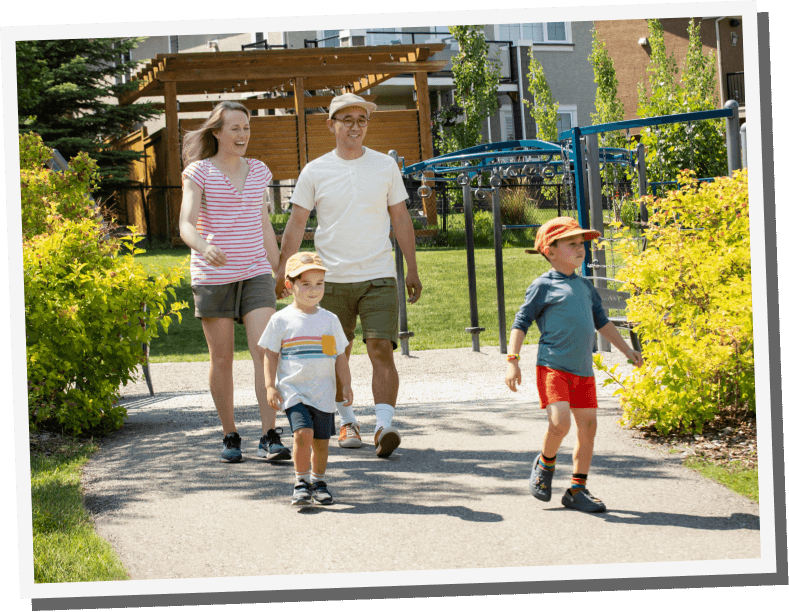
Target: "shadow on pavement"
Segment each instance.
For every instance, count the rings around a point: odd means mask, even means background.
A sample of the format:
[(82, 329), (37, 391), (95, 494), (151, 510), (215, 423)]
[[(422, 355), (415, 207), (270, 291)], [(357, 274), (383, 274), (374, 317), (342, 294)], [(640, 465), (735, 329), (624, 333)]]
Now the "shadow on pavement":
[[(733, 513), (730, 517), (712, 516), (704, 516), (662, 512), (644, 512), (609, 508), (605, 513), (593, 514), (589, 515), (602, 520), (613, 523), (658, 526), (667, 526), (720, 531), (745, 529), (758, 531), (760, 527), (760, 520), (757, 515), (741, 513)], [(576, 510), (561, 507), (545, 509), (550, 512), (576, 512)]]

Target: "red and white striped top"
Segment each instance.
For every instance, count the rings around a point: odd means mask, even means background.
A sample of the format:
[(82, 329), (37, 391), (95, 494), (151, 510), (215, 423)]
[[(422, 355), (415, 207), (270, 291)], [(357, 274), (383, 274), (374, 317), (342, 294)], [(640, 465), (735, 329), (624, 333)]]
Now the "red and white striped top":
[(209, 159), (193, 162), (182, 172), (182, 180), (188, 178), (194, 181), (203, 191), (201, 206), (196, 228), (205, 240), (212, 234), (211, 243), (221, 249), (227, 257), (227, 263), (222, 267), (217, 268), (206, 263), (201, 254), (193, 249), (191, 255), (191, 271), (192, 285), (216, 285), (244, 280), (263, 274), (272, 274), (272, 269), (267, 257), (262, 228), (262, 215), (265, 209), (265, 191), (272, 179), (272, 174), (266, 165), (260, 160), (241, 158), (249, 164), (249, 172), (241, 194), (230, 181)]

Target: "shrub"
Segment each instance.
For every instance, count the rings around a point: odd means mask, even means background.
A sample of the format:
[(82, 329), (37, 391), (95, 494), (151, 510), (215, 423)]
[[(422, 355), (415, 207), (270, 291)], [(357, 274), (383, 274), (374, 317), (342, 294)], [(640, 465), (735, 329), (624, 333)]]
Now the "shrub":
[(633, 252), (625, 255), (626, 266), (619, 276), (632, 296), (628, 302), (628, 318), (637, 323), (636, 329), (642, 341), (645, 365), (625, 377), (596, 359), (597, 367), (610, 375), (604, 384), (617, 383), (622, 387), (614, 391), (622, 400), (624, 423), (633, 426), (654, 426), (660, 433), (700, 431), (723, 408), (741, 416), (755, 409), (755, 392), (750, 258), (749, 209), (746, 172), (737, 172), (733, 178), (721, 177), (710, 183), (697, 183), (688, 170), (678, 177), (680, 188), (664, 199), (650, 202), (651, 216), (645, 235), (649, 245), (643, 253)]
[(21, 173), (24, 228), (23, 258), (25, 297), (29, 420), (32, 428), (57, 428), (71, 435), (90, 433), (102, 434), (121, 428), (126, 412), (124, 407), (115, 405), (119, 398), (118, 387), (128, 382), (143, 359), (141, 344), (158, 336), (159, 325), (166, 332), (171, 321), (186, 304), (169, 300), (175, 295), (172, 285), (180, 282), (184, 272), (173, 268), (151, 279), (133, 257), (141, 251), (133, 245), (142, 238), (135, 235), (118, 240), (108, 237), (103, 230), (101, 220), (85, 189), (95, 174), (95, 162), (85, 155), (72, 159), (73, 170), (62, 175), (42, 168), (49, 152), (39, 139), (24, 135), (19, 140), (23, 149)]

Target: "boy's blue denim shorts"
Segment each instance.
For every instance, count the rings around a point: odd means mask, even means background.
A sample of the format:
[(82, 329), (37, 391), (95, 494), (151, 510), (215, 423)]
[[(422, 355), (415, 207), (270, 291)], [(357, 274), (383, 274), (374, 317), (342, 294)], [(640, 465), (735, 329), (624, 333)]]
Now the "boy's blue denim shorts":
[(334, 412), (330, 413), (324, 412), (302, 403), (298, 403), (284, 410), (288, 418), (293, 434), (299, 429), (306, 428), (313, 430), (313, 439), (322, 440), (326, 440), (336, 435)]

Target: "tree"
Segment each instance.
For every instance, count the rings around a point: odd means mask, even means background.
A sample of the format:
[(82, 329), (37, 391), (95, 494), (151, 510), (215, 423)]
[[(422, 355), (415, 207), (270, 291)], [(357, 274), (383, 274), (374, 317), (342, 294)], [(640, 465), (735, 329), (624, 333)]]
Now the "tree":
[[(638, 117), (649, 117), (715, 109), (719, 107), (715, 84), (715, 53), (704, 56), (699, 32), (701, 26), (691, 19), (688, 26), (689, 44), (685, 65), (680, 75), (674, 55), (667, 55), (662, 26), (658, 19), (650, 19), (648, 23), (649, 41), (652, 52), (648, 71), (649, 89), (643, 81), (639, 86)], [(724, 119), (717, 119), (683, 124), (661, 125), (642, 129), (641, 140), (646, 147), (647, 175), (648, 181), (663, 181), (674, 180), (682, 169), (693, 169), (698, 177), (711, 177), (727, 175)]]
[[(594, 73), (594, 81), (597, 85), (595, 96), (595, 106), (596, 112), (591, 115), (593, 124), (611, 123), (624, 120), (625, 116), (623, 103), (618, 96), (618, 81), (612, 59), (608, 53), (605, 42), (599, 37), (597, 30), (593, 28), (593, 50), (588, 59), (592, 65)], [(614, 196), (618, 190), (619, 183), (625, 176), (624, 168), (610, 164), (605, 165), (602, 178), (604, 194), (610, 198)], [(627, 145), (625, 135), (620, 131), (601, 133), (599, 143), (601, 148), (623, 148)]]
[(130, 58), (130, 53), (142, 39), (138, 38), (108, 38), (100, 39), (37, 40), (16, 42), (16, 55), (19, 122), (20, 133), (34, 132), (40, 135), (47, 146), (56, 149), (67, 159), (86, 151), (98, 164), (100, 187), (103, 194), (128, 184), (128, 162), (141, 157), (139, 152), (110, 150), (107, 140), (126, 134), (142, 122), (160, 113), (149, 103), (120, 106), (113, 100), (136, 85), (121, 82), (138, 64)]
[(533, 47), (529, 47), (529, 70), (528, 89), (533, 98), (533, 102), (527, 99), (522, 100), (529, 109), (538, 129), (538, 137), (542, 140), (555, 143), (558, 139), (558, 112), (559, 104), (553, 100), (551, 90), (544, 73), (541, 63), (533, 57)]
[[(496, 111), (498, 102), (497, 93), (500, 74), (499, 60), (488, 57), (488, 45), (482, 25), (470, 25), (468, 26), (450, 26), (449, 31), (458, 43), (459, 51), (452, 59), (452, 69), (456, 89), (455, 96), (456, 109), (451, 112), (434, 113), (434, 120), (439, 126), (437, 141), (439, 151), (443, 154), (467, 148), (482, 143), (481, 131), (482, 122)], [(461, 113), (465, 115), (465, 120), (460, 120)]]

